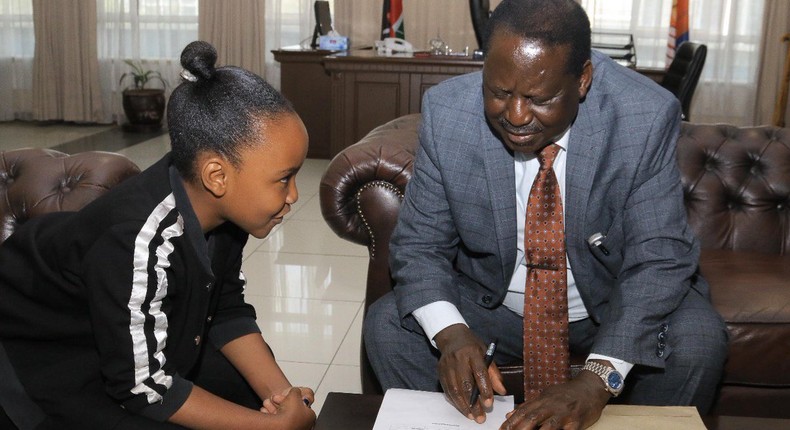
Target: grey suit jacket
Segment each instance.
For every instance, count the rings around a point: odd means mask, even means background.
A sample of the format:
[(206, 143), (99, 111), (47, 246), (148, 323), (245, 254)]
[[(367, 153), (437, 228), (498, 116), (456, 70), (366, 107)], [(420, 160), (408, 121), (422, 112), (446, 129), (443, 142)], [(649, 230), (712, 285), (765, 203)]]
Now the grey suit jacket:
[[(567, 251), (577, 286), (591, 317), (601, 326), (591, 351), (638, 364), (662, 367), (669, 350), (657, 354), (656, 339), (668, 315), (676, 309), (692, 287), (707, 297), (707, 285), (696, 273), (700, 248), (687, 223), (675, 152), (680, 120), (680, 105), (674, 96), (650, 80), (616, 64), (604, 55), (593, 51), (593, 83), (571, 128), (567, 157), (565, 209)], [(434, 301), (460, 302), (459, 288), (474, 288), (478, 305), (489, 308), (501, 305), (514, 270), (517, 242), (514, 157), (487, 125), (483, 109), (482, 74), (478, 72), (450, 79), (428, 90), (423, 100), (423, 119), (414, 175), (410, 181), (391, 242), (391, 264), (400, 316), (406, 328), (421, 330), (410, 312)], [(597, 232), (604, 233), (608, 256), (587, 244), (587, 238)]]

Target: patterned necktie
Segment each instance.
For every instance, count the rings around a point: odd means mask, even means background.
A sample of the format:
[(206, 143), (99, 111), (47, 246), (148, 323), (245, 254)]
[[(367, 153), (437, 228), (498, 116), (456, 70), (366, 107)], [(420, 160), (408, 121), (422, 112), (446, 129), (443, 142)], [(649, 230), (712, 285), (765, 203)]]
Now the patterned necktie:
[(568, 335), (567, 284), (566, 253), (562, 203), (559, 186), (552, 165), (560, 147), (555, 144), (550, 144), (538, 153), (540, 169), (531, 189), (527, 206), (525, 228), (525, 250), (527, 265), (527, 279), (525, 289), (524, 322), (524, 371), (525, 401), (535, 399), (546, 387), (567, 381), (570, 377)]

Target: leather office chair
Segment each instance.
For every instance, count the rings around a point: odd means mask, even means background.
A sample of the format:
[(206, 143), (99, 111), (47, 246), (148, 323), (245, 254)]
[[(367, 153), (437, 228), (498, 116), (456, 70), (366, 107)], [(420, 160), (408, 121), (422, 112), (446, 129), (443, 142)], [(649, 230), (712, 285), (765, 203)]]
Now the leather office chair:
[(673, 93), (680, 100), (682, 109), (683, 120), (688, 121), (690, 120), (689, 112), (691, 101), (705, 62), (707, 51), (706, 45), (687, 41), (681, 44), (677, 49), (675, 57), (661, 82), (661, 86)]

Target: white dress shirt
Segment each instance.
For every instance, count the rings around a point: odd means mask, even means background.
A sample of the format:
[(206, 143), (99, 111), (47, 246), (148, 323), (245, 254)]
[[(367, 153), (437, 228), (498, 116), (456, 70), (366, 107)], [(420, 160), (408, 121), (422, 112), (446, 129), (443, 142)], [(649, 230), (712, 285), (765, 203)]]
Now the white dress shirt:
[[(517, 207), (517, 254), (515, 268), (503, 304), (517, 314), (523, 316), (524, 298), (527, 270), (524, 249), (524, 230), (526, 214), (526, 207), (532, 185), (538, 173), (540, 165), (536, 155), (516, 152), (514, 165)], [(461, 323), (468, 326), (456, 307), (448, 301), (440, 301), (426, 305), (415, 310), (413, 314), (435, 348), (434, 336), (439, 332), (450, 325)], [(589, 316), (575, 283), (569, 259), (566, 257), (567, 269), (568, 315), (570, 322), (582, 320)], [(558, 153), (553, 164), (553, 168), (559, 184), (563, 208), (565, 203), (565, 179), (567, 152), (570, 133), (570, 129), (555, 143), (562, 148)], [(633, 364), (611, 357), (591, 353), (587, 359), (599, 359), (608, 360), (625, 377), (632, 368)]]

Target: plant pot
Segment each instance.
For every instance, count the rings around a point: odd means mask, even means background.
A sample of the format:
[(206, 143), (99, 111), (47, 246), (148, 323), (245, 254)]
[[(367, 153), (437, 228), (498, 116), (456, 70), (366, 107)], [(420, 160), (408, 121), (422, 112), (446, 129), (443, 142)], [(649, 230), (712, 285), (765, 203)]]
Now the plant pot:
[(163, 89), (128, 89), (123, 91), (123, 106), (125, 114), (129, 121), (129, 124), (125, 124), (123, 128), (133, 131), (154, 131), (160, 129), (165, 109), (165, 98)]

